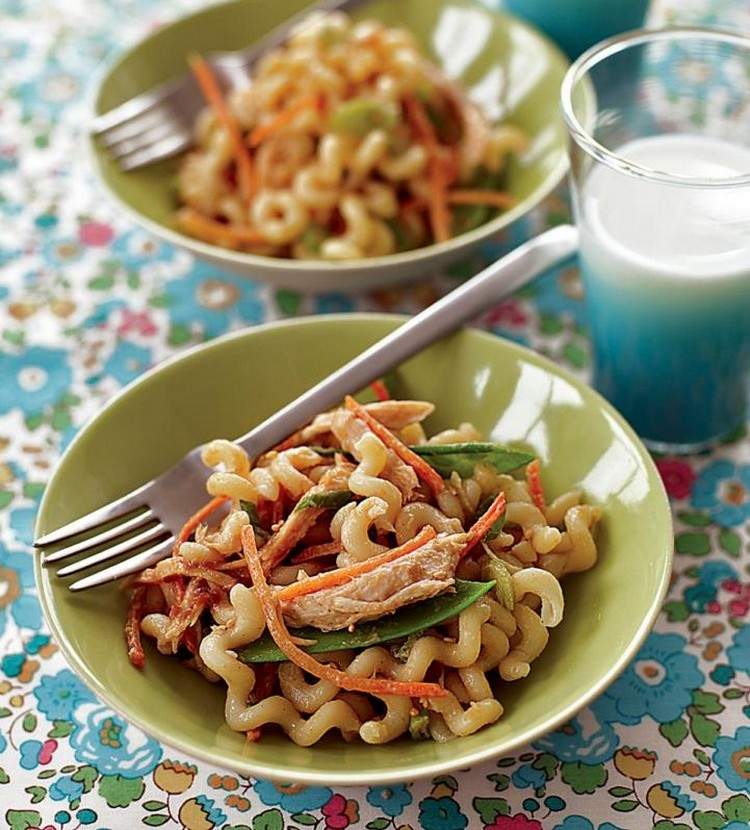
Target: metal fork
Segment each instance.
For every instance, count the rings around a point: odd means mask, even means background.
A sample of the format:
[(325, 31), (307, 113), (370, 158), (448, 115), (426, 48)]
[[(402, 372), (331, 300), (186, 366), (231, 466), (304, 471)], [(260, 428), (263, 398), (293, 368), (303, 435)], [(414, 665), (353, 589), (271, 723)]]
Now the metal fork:
[[(569, 225), (563, 225), (544, 233), (521, 246), (417, 315), (337, 370), (239, 439), (238, 443), (254, 458), (311, 420), (313, 416), (339, 403), (344, 395), (362, 388), (427, 346), (489, 308), (551, 266), (574, 253), (577, 247), (577, 231)], [(95, 530), (95, 535), (44, 555), (44, 565), (60, 561), (105, 544), (110, 545), (58, 570), (58, 576), (68, 576), (129, 553), (125, 560), (78, 580), (69, 586), (74, 592), (112, 581), (151, 566), (169, 555), (177, 533), (196, 506), (205, 501), (206, 470), (200, 459), (200, 448), (196, 448), (170, 469), (154, 480), (70, 523), (37, 539), (34, 546), (44, 547), (69, 540), (81, 534)], [(102, 525), (136, 512), (138, 514), (111, 528), (102, 529)]]
[[(193, 142), (193, 127), (196, 117), (205, 105), (203, 97), (192, 74), (187, 74), (162, 84), (127, 101), (92, 120), (90, 131), (99, 138), (123, 170), (133, 170), (173, 156), (187, 149)], [(228, 52), (212, 52), (206, 58), (223, 88), (229, 89), (250, 84), (249, 71), (262, 55), (285, 41), (292, 30), (311, 14), (352, 9), (366, 0), (321, 0), (312, 6), (304, 9), (284, 22), (246, 49)]]

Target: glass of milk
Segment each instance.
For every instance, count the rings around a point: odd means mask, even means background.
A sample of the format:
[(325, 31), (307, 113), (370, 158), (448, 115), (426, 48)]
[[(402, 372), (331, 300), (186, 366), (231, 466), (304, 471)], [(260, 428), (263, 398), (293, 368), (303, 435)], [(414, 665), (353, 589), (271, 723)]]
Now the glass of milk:
[(563, 112), (570, 132), (571, 178), (575, 214), (580, 233), (580, 256), (594, 348), (594, 385), (621, 411), (652, 449), (673, 452), (695, 452), (709, 447), (736, 430), (746, 420), (750, 377), (750, 38), (720, 31), (675, 28), (653, 31), (641, 30), (602, 42), (582, 55), (571, 67), (562, 87)]

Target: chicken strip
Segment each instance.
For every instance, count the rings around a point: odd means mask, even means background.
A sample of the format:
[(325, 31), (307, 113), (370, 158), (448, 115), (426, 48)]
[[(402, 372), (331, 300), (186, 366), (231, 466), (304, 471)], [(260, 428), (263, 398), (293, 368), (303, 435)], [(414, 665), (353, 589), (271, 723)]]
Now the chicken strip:
[(355, 578), (345, 584), (300, 596), (283, 603), (282, 610), (285, 618), (292, 627), (312, 626), (324, 631), (343, 629), (362, 621), (380, 618), (393, 613), (402, 607), (443, 593), (453, 586), (455, 570), (466, 539), (466, 533), (456, 533), (438, 537), (415, 551)]
[[(362, 436), (370, 431), (366, 425), (347, 410), (341, 409), (335, 412), (332, 424), (332, 430), (341, 447), (360, 461), (360, 456), (355, 448)], [(388, 449), (386, 465), (381, 474), (382, 478), (389, 481), (397, 487), (401, 493), (404, 502), (410, 502), (419, 483), (418, 477), (413, 469), (402, 461), (392, 450)]]
[[(421, 422), (433, 412), (435, 407), (432, 403), (424, 401), (396, 400), (368, 403), (364, 407), (372, 416), (389, 429), (397, 431), (411, 424)], [(305, 444), (320, 440), (331, 433), (334, 416), (342, 410), (338, 409), (320, 414), (307, 426), (295, 434), (295, 444)]]

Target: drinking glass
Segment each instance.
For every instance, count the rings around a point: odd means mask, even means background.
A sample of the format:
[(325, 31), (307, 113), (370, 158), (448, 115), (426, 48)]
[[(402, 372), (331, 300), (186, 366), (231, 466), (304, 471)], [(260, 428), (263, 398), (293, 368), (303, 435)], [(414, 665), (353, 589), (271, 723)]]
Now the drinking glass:
[(750, 361), (750, 40), (736, 33), (688, 28), (660, 30), (640, 30), (602, 42), (582, 55), (571, 67), (562, 86), (562, 105), (570, 136), (571, 179), (574, 211), (580, 234), (580, 256), (594, 348), (594, 385), (619, 409), (653, 450), (692, 453), (709, 447), (738, 428), (746, 418)]

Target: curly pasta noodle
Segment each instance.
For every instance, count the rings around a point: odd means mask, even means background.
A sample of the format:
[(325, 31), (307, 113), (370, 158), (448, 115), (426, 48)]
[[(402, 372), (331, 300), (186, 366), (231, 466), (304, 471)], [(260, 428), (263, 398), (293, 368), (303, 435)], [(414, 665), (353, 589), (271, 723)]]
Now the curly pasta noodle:
[[(177, 219), (184, 231), (207, 242), (269, 255), (333, 260), (383, 256), (445, 239), (446, 230), (434, 224), (430, 208), (432, 159), (451, 162), (442, 165), (447, 187), (470, 190), (488, 215), (498, 212), (496, 191), (502, 191), (501, 171), (508, 155), (525, 150), (525, 137), (519, 129), (506, 123), (493, 128), (478, 108), (419, 53), (416, 42), (408, 32), (373, 21), (354, 22), (345, 16), (330, 14), (323, 17), (310, 16), (283, 46), (271, 50), (258, 61), (248, 86), (231, 90), (223, 108), (215, 103), (196, 117), (193, 149), (183, 157), (178, 176), (179, 201), (200, 216), (178, 211)], [(413, 112), (416, 106), (425, 121), (433, 120), (431, 140)], [(239, 168), (250, 171), (247, 185), (237, 175)], [(444, 199), (447, 214), (455, 210), (452, 200)], [(244, 143), (232, 140), (235, 127)]]
[[(326, 413), (253, 462), (239, 445), (225, 440), (210, 441), (201, 452), (208, 469), (207, 490), (216, 499), (188, 520), (175, 555), (136, 577), (126, 630), (129, 650), (137, 649), (140, 632), (154, 640), (158, 653), (179, 656), (208, 679), (226, 684), (225, 718), (231, 729), (258, 737), (262, 728), (278, 727), (299, 746), (311, 746), (332, 730), (344, 739), (382, 745), (410, 732), (441, 742), (468, 735), (503, 717), (503, 685), (527, 678), (565, 612), (561, 577), (594, 567), (598, 555), (594, 532), (602, 508), (583, 503), (582, 493), (574, 488), (550, 500), (538, 496), (539, 480), (499, 471), (488, 462), (469, 465), (473, 455), (464, 447), (466, 459), (437, 483), (419, 458), (420, 444), (471, 444), (481, 437), (469, 422), (428, 438), (421, 423), (434, 408), (420, 401), (386, 401), (361, 407), (349, 399), (345, 406)], [(378, 627), (389, 615), (468, 587), (457, 581), (494, 582), (489, 591), (438, 625), (414, 626), (397, 639), (363, 646), (348, 637), (362, 622)], [(259, 665), (252, 662), (252, 644), (270, 633), (287, 659)], [(319, 153), (333, 175), (347, 176), (348, 150), (329, 141)], [(339, 652), (301, 655), (315, 636), (301, 627), (336, 633)], [(199, 521), (211, 508), (220, 515), (210, 526)], [(483, 458), (493, 457), (485, 446), (473, 448)], [(229, 502), (229, 512), (220, 514), (221, 498)]]

